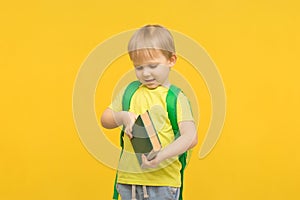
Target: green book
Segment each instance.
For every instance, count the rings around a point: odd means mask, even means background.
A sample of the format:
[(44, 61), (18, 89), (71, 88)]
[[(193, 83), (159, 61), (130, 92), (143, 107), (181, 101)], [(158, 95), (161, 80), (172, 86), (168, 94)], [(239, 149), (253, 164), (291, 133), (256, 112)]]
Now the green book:
[(132, 145), (135, 152), (140, 165), (142, 164), (142, 157), (141, 159), (142, 153), (146, 155), (148, 160), (150, 160), (154, 159), (162, 147), (157, 133), (154, 126), (149, 113), (148, 111), (138, 116), (133, 126), (132, 133), (133, 137), (131, 140)]

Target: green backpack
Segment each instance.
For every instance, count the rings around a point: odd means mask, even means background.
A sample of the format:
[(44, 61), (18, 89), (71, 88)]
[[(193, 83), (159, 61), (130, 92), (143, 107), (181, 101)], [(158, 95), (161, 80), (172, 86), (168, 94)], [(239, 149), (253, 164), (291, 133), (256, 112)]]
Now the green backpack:
[[(172, 126), (175, 138), (176, 140), (180, 135), (180, 133), (179, 128), (177, 122), (177, 99), (178, 95), (181, 91), (177, 86), (171, 85), (168, 91), (166, 99), (167, 107), (168, 117)], [(122, 105), (123, 111), (128, 111), (130, 107), (131, 98), (141, 84), (139, 81), (134, 81), (129, 84), (125, 90), (122, 100)], [(187, 164), (187, 160), (190, 155), (190, 151), (187, 151), (180, 155), (179, 156), (179, 160), (182, 166), (181, 171), (180, 169), (181, 177), (181, 182), (180, 195), (179, 200), (182, 200), (183, 188), (183, 182), (184, 170)], [(114, 189), (113, 200), (117, 200), (119, 196), (119, 194), (116, 187), (117, 183), (117, 178), (118, 174), (116, 174)], [(122, 147), (121, 156), (123, 151), (124, 146), (123, 135), (124, 137), (124, 132), (122, 129), (120, 136), (120, 146)]]

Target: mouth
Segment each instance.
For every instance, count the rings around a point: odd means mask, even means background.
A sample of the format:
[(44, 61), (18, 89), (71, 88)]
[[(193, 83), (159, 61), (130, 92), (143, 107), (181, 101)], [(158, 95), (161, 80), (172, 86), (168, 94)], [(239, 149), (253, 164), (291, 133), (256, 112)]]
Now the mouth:
[(155, 81), (155, 79), (151, 79), (147, 80), (143, 80), (147, 83), (149, 83)]

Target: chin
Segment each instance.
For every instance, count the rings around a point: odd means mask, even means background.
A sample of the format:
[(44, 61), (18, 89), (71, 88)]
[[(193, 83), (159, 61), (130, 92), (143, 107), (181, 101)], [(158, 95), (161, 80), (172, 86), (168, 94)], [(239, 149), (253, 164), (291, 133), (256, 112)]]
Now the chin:
[(150, 85), (145, 84), (146, 87), (150, 89), (154, 89), (158, 87), (159, 85), (156, 84)]
[(154, 89), (158, 87), (158, 85), (154, 86), (145, 86), (150, 89)]

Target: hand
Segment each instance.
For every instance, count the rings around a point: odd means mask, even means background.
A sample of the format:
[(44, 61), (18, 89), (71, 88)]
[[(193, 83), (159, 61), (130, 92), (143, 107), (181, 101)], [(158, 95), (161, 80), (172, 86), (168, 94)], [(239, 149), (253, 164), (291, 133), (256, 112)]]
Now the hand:
[(131, 139), (133, 137), (132, 134), (132, 128), (134, 124), (137, 117), (137, 115), (131, 112), (122, 111), (121, 113), (122, 113), (121, 115), (122, 123), (125, 127), (125, 130), (124, 131), (127, 136)]
[(149, 161), (146, 156), (147, 155), (142, 154), (142, 163), (141, 168), (145, 168), (143, 169), (150, 168), (155, 168), (159, 165), (160, 161), (161, 163), (159, 155), (161, 153), (158, 153), (155, 158)]

